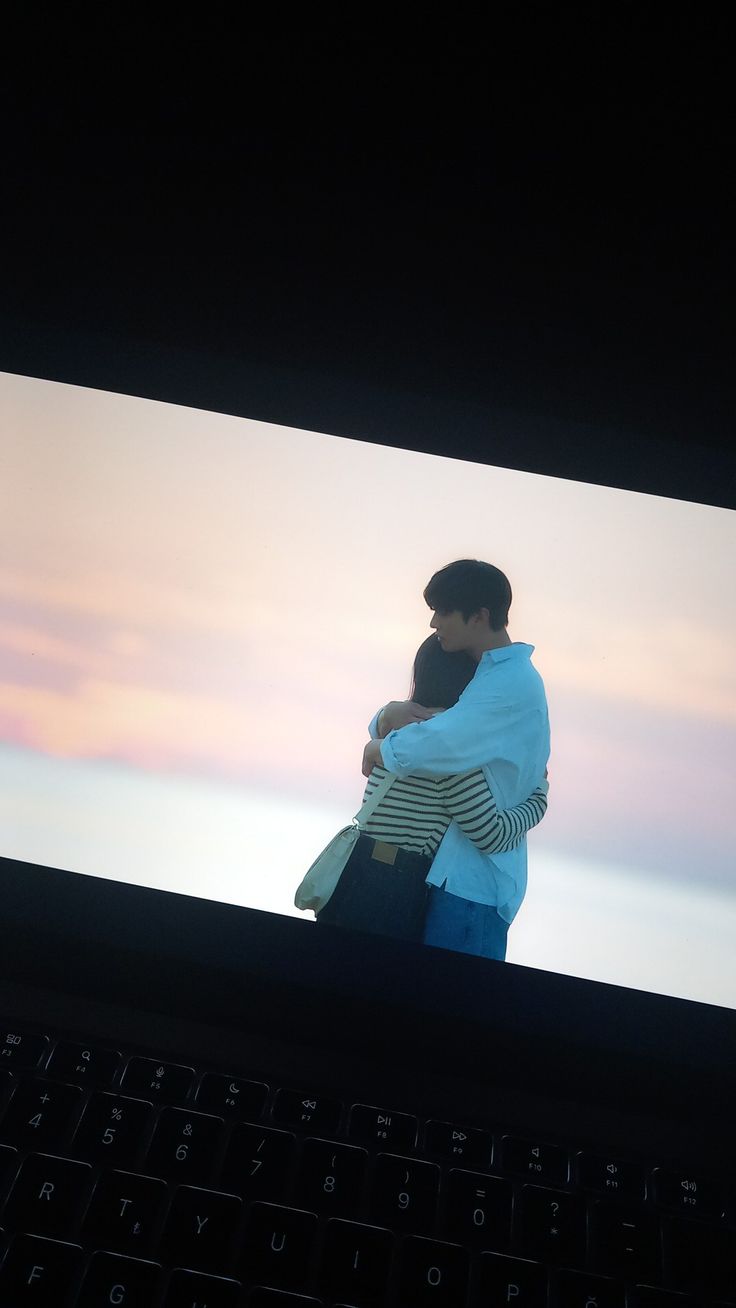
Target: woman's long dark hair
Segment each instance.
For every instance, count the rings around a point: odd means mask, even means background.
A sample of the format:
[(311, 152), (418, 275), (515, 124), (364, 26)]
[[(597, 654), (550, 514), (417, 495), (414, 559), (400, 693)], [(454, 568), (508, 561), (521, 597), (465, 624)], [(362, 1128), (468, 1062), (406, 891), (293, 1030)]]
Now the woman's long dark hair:
[(477, 662), (466, 652), (444, 652), (436, 636), (432, 635), (425, 640), (418, 650), (414, 661), (410, 699), (427, 708), (448, 708), (455, 704), (460, 695), (472, 679), (477, 669)]

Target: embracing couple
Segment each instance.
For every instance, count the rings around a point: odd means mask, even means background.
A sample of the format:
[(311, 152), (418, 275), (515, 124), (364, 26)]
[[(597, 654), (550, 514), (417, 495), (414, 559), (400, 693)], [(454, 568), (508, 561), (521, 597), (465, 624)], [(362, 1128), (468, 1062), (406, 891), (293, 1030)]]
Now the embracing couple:
[(371, 721), (362, 772), (368, 778), (360, 836), (331, 897), (316, 915), (319, 925), (345, 926), (501, 960), (505, 959), (508, 928), (524, 897), (527, 875), (526, 833), (543, 818), (547, 803), (546, 769), (550, 740), (544, 683), (530, 661), (534, 646), (511, 641), (507, 628), (512, 589), (505, 575), (491, 564), (462, 559), (436, 572), (424, 591), (434, 632), (416, 653), (409, 701), (388, 703)]

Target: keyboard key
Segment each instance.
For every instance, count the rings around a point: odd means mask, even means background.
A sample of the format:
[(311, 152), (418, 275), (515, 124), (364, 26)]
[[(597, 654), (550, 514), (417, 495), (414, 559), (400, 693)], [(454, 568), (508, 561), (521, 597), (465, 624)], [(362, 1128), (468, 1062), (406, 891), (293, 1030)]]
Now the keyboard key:
[(66, 1302), (71, 1287), (82, 1267), (84, 1251), (78, 1246), (21, 1234), (13, 1240), (0, 1272), (0, 1303), (20, 1308), (26, 1305), (35, 1305), (39, 1308), (56, 1308)]
[(352, 1107), (349, 1120), (348, 1137), (353, 1141), (367, 1145), (377, 1145), (383, 1148), (387, 1146), (393, 1149), (410, 1150), (415, 1147), (418, 1128), (418, 1119), (411, 1115), (359, 1104)]
[(545, 1144), (538, 1141), (504, 1135), (501, 1146), (501, 1165), (504, 1172), (533, 1181), (555, 1185), (564, 1185), (568, 1182), (569, 1168), (569, 1157), (566, 1150), (558, 1146)]
[(204, 1184), (210, 1179), (214, 1160), (224, 1133), (224, 1124), (222, 1119), (180, 1109), (165, 1108), (160, 1115), (147, 1156), (146, 1167), (148, 1171), (183, 1183)]
[(633, 1203), (625, 1205), (600, 1201), (592, 1205), (590, 1219), (591, 1249), (593, 1269), (604, 1274), (629, 1280), (656, 1283), (659, 1278), (658, 1225), (655, 1215)]
[(12, 1070), (35, 1070), (43, 1057), (47, 1056), (50, 1046), (50, 1042), (47, 1036), (28, 1032), (16, 1027), (0, 1026), (0, 1068)]
[(582, 1272), (564, 1270), (554, 1274), (553, 1281), (555, 1288), (553, 1301), (565, 1308), (626, 1308), (625, 1288), (622, 1282), (599, 1277)]
[(489, 1132), (437, 1121), (429, 1121), (427, 1125), (425, 1139), (425, 1152), (432, 1157), (461, 1166), (487, 1171), (492, 1166), (493, 1138)]
[(310, 1210), (329, 1215), (340, 1215), (348, 1218), (359, 1214), (362, 1197), (368, 1156), (366, 1151), (352, 1146), (338, 1145), (328, 1141), (310, 1139), (305, 1142), (300, 1163), (296, 1189), (297, 1203)]
[(221, 1188), (249, 1198), (269, 1200), (277, 1200), (286, 1197), (295, 1154), (295, 1137), (289, 1133), (268, 1129), (252, 1124), (235, 1126), (229, 1142), (219, 1182)]
[[(666, 1291), (648, 1286), (636, 1286), (629, 1298), (629, 1308), (701, 1308), (702, 1301), (697, 1301), (690, 1296)], [(712, 1308), (718, 1308), (718, 1304), (713, 1303)]]
[(0, 1137), (7, 1143), (38, 1151), (51, 1147), (62, 1148), (79, 1114), (82, 1100), (82, 1091), (77, 1087), (35, 1079), (19, 1084), (0, 1124)]
[(239, 1282), (224, 1278), (207, 1276), (189, 1271), (177, 1270), (172, 1273), (163, 1308), (237, 1308), (241, 1286)]
[(560, 1265), (584, 1266), (586, 1247), (585, 1204), (579, 1196), (526, 1184), (521, 1191), (516, 1236), (519, 1250), (524, 1256)]
[(317, 1229), (317, 1219), (314, 1214), (274, 1205), (257, 1203), (252, 1206), (249, 1214), (244, 1237), (241, 1267), (244, 1276), (253, 1281), (287, 1289), (304, 1289)]
[(323, 1308), (322, 1302), (314, 1298), (258, 1288), (252, 1293), (247, 1302), (249, 1308)]
[(268, 1092), (268, 1085), (236, 1077), (232, 1077), (216, 1074), (206, 1074), (203, 1078), (198, 1091), (196, 1100), (198, 1109), (224, 1118), (235, 1118), (252, 1120), (260, 1118), (264, 1108)]
[(121, 1087), (125, 1094), (149, 1100), (154, 1103), (161, 1101), (178, 1102), (185, 1100), (194, 1081), (195, 1072), (191, 1067), (136, 1057), (130, 1059), (122, 1078)]
[(485, 1305), (514, 1305), (520, 1308), (547, 1308), (547, 1291), (548, 1277), (545, 1268), (537, 1263), (493, 1253), (483, 1253), (480, 1262), (480, 1296), (477, 1303)]
[(482, 1174), (452, 1169), (448, 1176), (443, 1198), (440, 1233), (448, 1240), (466, 1245), (472, 1249), (508, 1252), (510, 1247), (512, 1204), (512, 1183), (507, 1180)]
[(17, 1150), (12, 1147), (0, 1145), (0, 1202), (1, 1202), (15, 1175), (19, 1161), (19, 1155)]
[(10, 1096), (12, 1090), (16, 1084), (16, 1080), (12, 1073), (0, 1068), (0, 1110)]
[(45, 1155), (30, 1155), (24, 1161), (13, 1186), (3, 1214), (3, 1225), (12, 1230), (62, 1238), (71, 1236), (75, 1230), (80, 1212), (89, 1194), (92, 1170), (87, 1164)]
[(399, 1301), (403, 1308), (426, 1308), (433, 1304), (440, 1308), (456, 1308), (466, 1300), (469, 1258), (466, 1251), (458, 1246), (409, 1236), (403, 1243), (400, 1260)]
[(694, 1173), (658, 1168), (652, 1173), (653, 1195), (656, 1203), (663, 1207), (681, 1211), (683, 1215), (707, 1218), (717, 1218), (722, 1215), (725, 1205), (725, 1197), (720, 1183), (710, 1178)]
[(372, 1183), (369, 1210), (370, 1220), (378, 1225), (419, 1234), (432, 1235), (434, 1229), (439, 1183), (439, 1169), (436, 1165), (394, 1155), (380, 1154), (377, 1159)]
[(394, 1242), (392, 1234), (385, 1230), (340, 1220), (331, 1220), (327, 1223), (319, 1280), (320, 1289), (330, 1300), (360, 1303), (382, 1303), (385, 1297)]
[(141, 1155), (149, 1134), (154, 1115), (151, 1103), (103, 1092), (95, 1092), (90, 1099), (74, 1138), (74, 1152), (93, 1161), (111, 1165), (122, 1163), (128, 1166), (134, 1165)]
[[(734, 1253), (736, 1234), (724, 1228), (675, 1217), (665, 1217), (662, 1223), (665, 1284), (671, 1288), (691, 1292), (703, 1292), (710, 1295), (736, 1299), (736, 1259)], [(651, 1277), (652, 1281), (656, 1284), (657, 1278)]]
[(153, 1242), (167, 1197), (167, 1189), (163, 1181), (119, 1171), (103, 1173), (96, 1187), (84, 1220), (83, 1237), (88, 1246), (144, 1257), (151, 1252)]
[(643, 1165), (627, 1162), (613, 1157), (585, 1152), (580, 1152), (577, 1157), (577, 1175), (580, 1186), (586, 1190), (620, 1199), (644, 1200), (646, 1196), (646, 1173)]
[(273, 1120), (280, 1124), (328, 1134), (337, 1133), (342, 1115), (342, 1104), (338, 1101), (294, 1090), (280, 1089), (276, 1095), (272, 1112)]
[(99, 1308), (103, 1305), (133, 1305), (137, 1308), (150, 1308), (157, 1296), (157, 1283), (161, 1269), (157, 1263), (126, 1258), (106, 1252), (94, 1253), (82, 1284), (81, 1292), (74, 1308)]
[(91, 1085), (97, 1088), (108, 1088), (112, 1083), (121, 1063), (121, 1056), (119, 1052), (61, 1040), (57, 1045), (48, 1065), (49, 1074), (59, 1080), (64, 1080), (81, 1086)]
[(204, 1271), (228, 1272), (232, 1262), (234, 1237), (240, 1221), (243, 1207), (239, 1198), (222, 1193), (189, 1187), (180, 1187), (176, 1193), (167, 1219), (160, 1247), (162, 1256), (168, 1263)]

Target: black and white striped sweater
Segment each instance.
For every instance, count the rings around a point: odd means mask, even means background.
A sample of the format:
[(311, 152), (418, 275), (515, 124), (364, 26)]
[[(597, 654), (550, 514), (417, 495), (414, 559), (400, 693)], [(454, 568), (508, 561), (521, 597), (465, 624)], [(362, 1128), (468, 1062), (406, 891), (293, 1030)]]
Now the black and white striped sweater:
[[(481, 768), (466, 773), (433, 778), (409, 776), (397, 778), (364, 827), (365, 833), (373, 838), (432, 858), (453, 818), (472, 842), (484, 852), (490, 854), (515, 848), (531, 828), (539, 823), (546, 811), (548, 784), (546, 780), (521, 804), (504, 810), (497, 807)], [(364, 802), (387, 774), (383, 767), (375, 767), (369, 777), (364, 797)]]

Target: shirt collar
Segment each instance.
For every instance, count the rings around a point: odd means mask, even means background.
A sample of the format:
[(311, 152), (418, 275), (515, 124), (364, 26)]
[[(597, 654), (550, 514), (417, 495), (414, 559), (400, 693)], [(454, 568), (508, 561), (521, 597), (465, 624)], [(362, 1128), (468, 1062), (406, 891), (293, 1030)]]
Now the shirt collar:
[(500, 647), (496, 649), (486, 650), (481, 657), (481, 662), (485, 660), (494, 662), (500, 662), (516, 658), (525, 658), (529, 659), (534, 651), (535, 646), (520, 642), (513, 642), (509, 645)]

